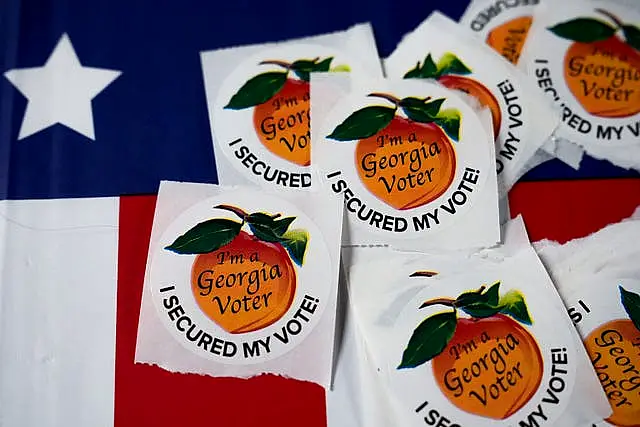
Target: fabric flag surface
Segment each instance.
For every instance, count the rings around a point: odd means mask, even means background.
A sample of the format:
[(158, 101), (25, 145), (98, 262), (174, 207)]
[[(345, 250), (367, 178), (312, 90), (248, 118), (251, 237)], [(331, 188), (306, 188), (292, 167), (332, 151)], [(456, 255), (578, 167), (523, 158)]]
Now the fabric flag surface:
[(0, 296), (0, 426), (112, 426), (113, 412), (111, 404), (114, 382), (116, 252), (117, 248), (118, 198), (56, 200), (0, 201), (0, 253), (3, 257)]
[[(320, 427), (326, 425), (324, 396), (321, 387), (266, 375), (248, 381), (171, 374), (154, 366), (134, 365), (135, 338), (147, 247), (155, 203), (154, 196), (129, 196), (156, 193), (161, 179), (213, 183), (217, 182), (199, 53), (210, 49), (293, 38), (339, 30), (359, 22), (372, 21), (381, 55), (388, 56), (404, 33), (415, 27), (436, 5), (419, 0), (399, 9), (390, 2), (325, 0), (314, 4), (288, 0), (275, 3), (252, 0), (228, 2), (132, 2), (128, 0), (2, 0), (0, 8), (0, 426), (6, 427), (264, 425)], [(583, 232), (594, 220), (614, 222), (640, 203), (637, 181), (619, 190), (633, 197), (618, 199), (613, 183), (599, 189), (601, 209), (580, 219), (555, 218), (554, 224), (568, 223), (566, 228), (553, 230), (548, 218), (549, 190), (530, 187), (523, 191), (518, 211), (531, 209), (529, 217), (545, 223), (548, 233)], [(592, 211), (591, 192), (558, 186), (552, 192), (560, 195), (553, 208), (559, 216), (563, 206)], [(438, 3), (441, 10), (456, 20), (466, 6), (466, 0)], [(619, 176), (625, 172), (603, 166), (583, 172), (587, 175)], [(555, 163), (543, 171), (560, 175), (572, 172)]]

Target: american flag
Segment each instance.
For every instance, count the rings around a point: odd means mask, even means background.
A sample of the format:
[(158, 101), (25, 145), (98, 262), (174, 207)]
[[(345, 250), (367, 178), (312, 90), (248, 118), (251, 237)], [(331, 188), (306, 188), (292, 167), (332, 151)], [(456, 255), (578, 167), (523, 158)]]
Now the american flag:
[[(406, 32), (412, 29), (436, 7), (456, 20), (466, 7), (466, 0), (442, 2), (343, 1), (327, 0), (320, 2), (239, 0), (228, 2), (98, 0), (3, 0), (0, 5), (0, 253), (2, 257), (0, 284), (0, 427), (84, 426), (300, 426), (326, 426), (324, 391), (319, 386), (268, 376), (245, 380), (171, 374), (153, 366), (133, 364), (135, 340), (146, 254), (159, 180), (217, 183), (199, 52), (218, 48), (293, 38), (341, 30), (359, 22), (372, 21), (381, 55), (388, 55)], [(532, 178), (615, 176), (632, 174), (588, 158), (577, 173), (554, 161), (532, 172)], [(626, 205), (608, 210), (624, 218)], [(635, 179), (629, 191), (640, 194)]]

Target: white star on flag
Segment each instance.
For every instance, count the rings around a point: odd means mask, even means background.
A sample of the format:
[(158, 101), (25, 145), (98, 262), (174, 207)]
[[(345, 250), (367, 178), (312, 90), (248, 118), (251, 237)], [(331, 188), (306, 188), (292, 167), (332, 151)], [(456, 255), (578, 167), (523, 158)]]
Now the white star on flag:
[(63, 34), (44, 66), (9, 70), (4, 75), (28, 100), (18, 138), (20, 140), (32, 135), (57, 123), (62, 124), (95, 141), (93, 117), (91, 101), (122, 73), (120, 71), (82, 66), (67, 34)]

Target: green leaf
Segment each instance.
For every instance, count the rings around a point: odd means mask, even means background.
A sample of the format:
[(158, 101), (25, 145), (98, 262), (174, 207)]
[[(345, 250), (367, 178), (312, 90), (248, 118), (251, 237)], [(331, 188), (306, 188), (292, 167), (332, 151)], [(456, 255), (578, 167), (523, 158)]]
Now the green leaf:
[(273, 216), (270, 215), (263, 212), (257, 212), (247, 215), (246, 220), (246, 221), (254, 223), (257, 223), (270, 224), (274, 221)]
[(624, 25), (620, 28), (622, 28), (625, 39), (627, 43), (635, 49), (640, 51), (640, 28), (630, 25)]
[(339, 125), (326, 137), (332, 139), (339, 141), (349, 141), (366, 138), (370, 137), (386, 127), (392, 120), (396, 111), (394, 108), (379, 106), (370, 106), (357, 111), (352, 114), (348, 117)]
[(622, 304), (633, 323), (639, 331), (640, 329), (640, 295), (626, 290), (621, 286), (619, 286), (621, 296), (621, 300)]
[(440, 354), (446, 347), (453, 337), (457, 324), (457, 316), (455, 310), (436, 314), (425, 319), (414, 331), (403, 353), (401, 362), (397, 369), (414, 368), (423, 364)]
[(497, 282), (482, 293), (477, 291), (473, 292), (467, 292), (460, 295), (456, 300), (455, 306), (471, 316), (478, 318), (490, 317), (496, 314), (500, 311), (499, 300), (499, 288), (500, 282)]
[(496, 304), (495, 305), (484, 302), (477, 302), (468, 304), (463, 307), (458, 307), (462, 310), (467, 314), (475, 318), (484, 318), (493, 316), (501, 311), (501, 307)]
[(331, 62), (334, 57), (330, 57), (318, 63), (317, 60), (297, 60), (291, 64), (291, 68), (297, 76), (301, 79), (305, 81), (310, 81), (310, 72), (325, 72), (329, 70)]
[[(478, 291), (469, 291), (459, 295), (455, 302), (456, 307), (462, 307), (466, 305), (476, 303), (474, 302), (482, 301), (483, 299), (482, 293)], [(422, 308), (424, 307), (419, 307)]]
[(275, 233), (279, 235), (283, 235), (288, 229), (291, 224), (296, 218), (294, 217), (284, 217), (273, 222), (273, 228)]
[(330, 70), (330, 66), (332, 61), (334, 58), (333, 57), (329, 57), (317, 63), (314, 70), (312, 71), (319, 72), (326, 72)]
[(459, 141), (459, 137), (460, 123), (461, 119), (459, 111), (455, 109), (444, 109), (439, 112), (434, 121), (437, 125), (441, 127), (449, 137), (455, 141)]
[(314, 61), (306, 60), (298, 60), (291, 64), (291, 70), (301, 79), (305, 81), (310, 81), (310, 72), (314, 71), (314, 68), (316, 64)]
[(445, 53), (438, 62), (437, 67), (437, 74), (438, 76), (454, 74), (460, 75), (464, 75), (469, 74), (472, 72), (470, 68), (465, 65), (457, 56), (452, 53)]
[(487, 297), (486, 301), (487, 303), (493, 305), (498, 305), (499, 303), (499, 289), (500, 283), (499, 281), (495, 283), (483, 294)]
[(416, 109), (421, 108), (424, 104), (425, 106), (425, 100), (420, 98), (414, 97), (408, 97), (400, 100), (399, 105), (400, 107), (405, 108)]
[(498, 313), (504, 313), (523, 323), (531, 324), (531, 320), (523, 297), (519, 292), (513, 290), (508, 292), (501, 298), (499, 296), (499, 290), (500, 282), (497, 282), (483, 292), (473, 291), (461, 294), (455, 301), (455, 306), (469, 315), (476, 318), (483, 318), (490, 317)]
[(293, 70), (307, 70), (309, 71), (313, 69), (317, 62), (317, 60), (298, 60), (292, 63), (290, 68)]
[(488, 289), (466, 292), (459, 295), (455, 302), (456, 307), (461, 308), (471, 304), (479, 303), (483, 303), (495, 306), (497, 306), (499, 301), (499, 288), (500, 282), (497, 282)]
[(479, 302), (487, 302), (486, 297), (481, 291), (471, 291), (463, 293), (459, 295), (455, 302), (456, 307), (463, 307), (467, 305), (472, 304)]
[(281, 242), (285, 239), (282, 236), (287, 230), (290, 225), (295, 219), (295, 217), (286, 217), (277, 219), (270, 215), (260, 212), (256, 212), (247, 216), (246, 221), (255, 236), (264, 241), (271, 242)]
[(269, 224), (248, 222), (250, 228), (253, 234), (259, 239), (266, 242), (282, 242), (282, 236), (276, 233), (272, 226)]
[(500, 308), (499, 312), (507, 315), (524, 324), (531, 325), (532, 321), (522, 294), (515, 290), (511, 290), (501, 297), (499, 303)]
[(437, 67), (431, 55), (429, 53), (423, 62), (421, 69), (421, 78), (431, 78), (436, 77), (437, 73)]
[(304, 70), (293, 70), (296, 75), (302, 80), (306, 82), (309, 82), (310, 80), (310, 71)]
[(421, 99), (412, 97), (402, 99), (399, 105), (407, 116), (411, 120), (423, 123), (430, 123), (434, 121), (439, 111), (441, 106), (445, 100), (444, 98), (433, 100), (435, 101), (427, 102)]
[(351, 70), (350, 66), (346, 64), (341, 64), (329, 69), (331, 70), (328, 71), (335, 72), (350, 72)]
[(293, 229), (283, 234), (281, 243), (287, 251), (295, 263), (299, 266), (303, 264), (309, 237), (309, 235), (307, 231), (300, 229)]
[(419, 62), (417, 63), (415, 68), (407, 72), (404, 76), (404, 78), (433, 78), (437, 77), (437, 68), (435, 63), (432, 58), (431, 54), (428, 54), (421, 66)]
[(179, 254), (199, 254), (212, 252), (224, 246), (232, 241), (239, 233), (243, 223), (227, 219), (219, 218), (214, 218), (198, 224), (179, 237), (170, 245), (164, 248)]
[(560, 23), (547, 29), (556, 35), (562, 38), (584, 43), (589, 43), (608, 39), (614, 35), (616, 29), (604, 22), (593, 18), (578, 18)]
[(286, 82), (287, 78), (287, 72), (267, 72), (255, 76), (247, 81), (232, 97), (228, 104), (223, 108), (237, 110), (252, 107), (263, 103), (267, 101), (280, 91)]
[(407, 73), (402, 77), (406, 79), (411, 78), (421, 78), (421, 70), (420, 63), (418, 62), (415, 67), (407, 72)]

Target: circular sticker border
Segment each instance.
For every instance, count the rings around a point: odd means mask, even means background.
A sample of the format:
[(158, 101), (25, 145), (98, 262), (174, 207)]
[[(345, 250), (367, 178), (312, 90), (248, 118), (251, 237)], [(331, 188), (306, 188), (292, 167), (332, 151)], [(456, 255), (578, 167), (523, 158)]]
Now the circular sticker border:
[[(548, 10), (549, 6), (539, 5), (540, 12), (534, 16), (534, 22), (530, 30), (529, 37), (535, 39), (535, 43), (527, 43), (521, 55), (521, 61), (529, 71), (529, 75), (533, 83), (537, 85), (553, 103), (558, 110), (561, 120), (556, 135), (584, 146), (594, 145), (600, 147), (620, 148), (634, 145), (637, 143), (621, 140), (612, 139), (605, 141), (597, 137), (598, 128), (603, 127), (607, 129), (613, 126), (618, 126), (626, 130), (628, 126), (637, 125), (640, 121), (640, 113), (624, 118), (603, 118), (588, 113), (571, 92), (564, 78), (564, 62), (569, 47), (575, 42), (561, 38), (553, 34), (548, 28), (566, 21), (581, 17), (597, 19), (603, 19), (593, 10), (579, 3), (555, 4), (553, 14)], [(585, 122), (589, 123), (590, 129), (584, 133), (567, 124), (567, 121), (572, 122), (579, 128)], [(606, 5), (607, 9), (620, 11), (621, 5), (611, 2)], [(640, 22), (640, 14), (629, 9), (628, 13), (632, 13)], [(550, 79), (552, 85), (541, 85), (541, 82)], [(565, 118), (565, 107), (570, 114)], [(636, 137), (631, 134), (628, 138)]]
[[(640, 278), (618, 278), (605, 275), (600, 276), (581, 278), (579, 282), (572, 283), (562, 295), (567, 304), (568, 311), (586, 348), (586, 338), (599, 328), (613, 321), (620, 320), (630, 320), (621, 301), (621, 293), (619, 285), (629, 292), (640, 293)], [(615, 426), (605, 420), (597, 425), (610, 426)], [(624, 354), (620, 357), (629, 357)], [(600, 283), (606, 280), (606, 284)], [(586, 284), (583, 279), (587, 280)]]
[[(449, 418), (452, 424), (482, 426), (497, 425), (510, 426), (535, 411), (544, 397), (548, 397), (547, 392), (552, 376), (553, 363), (551, 353), (553, 348), (566, 349), (565, 353), (573, 363), (569, 365), (562, 365), (563, 369), (570, 365), (569, 371), (562, 375), (565, 386), (561, 403), (550, 407), (555, 408), (552, 418), (548, 416), (548, 411), (543, 412), (547, 417), (544, 422), (555, 421), (563, 415), (575, 387), (577, 375), (577, 352), (575, 346), (577, 342), (570, 333), (570, 329), (562, 329), (559, 333), (549, 334), (555, 324), (551, 319), (540, 325), (537, 320), (544, 317), (544, 311), (539, 309), (537, 315), (533, 315), (533, 324), (525, 327), (538, 344), (543, 360), (543, 374), (539, 387), (526, 404), (521, 407), (518, 411), (506, 419), (500, 420), (485, 417), (465, 412), (457, 407), (440, 392), (434, 376), (426, 373), (423, 366), (422, 371), (429, 380), (422, 379), (423, 384), (428, 381), (429, 386), (421, 386), (421, 390), (438, 390), (438, 392), (429, 394), (425, 392), (423, 397), (416, 397), (415, 387), (402, 386), (395, 388), (407, 391), (407, 393), (397, 397), (396, 401), (406, 411), (407, 417), (410, 412), (421, 417), (422, 412), (416, 411), (424, 401), (428, 401), (428, 409), (437, 408), (440, 414), (459, 414), (457, 419)], [(404, 324), (408, 322), (416, 327), (429, 315), (423, 310), (417, 310), (421, 302), (434, 297), (438, 297), (434, 292), (432, 287), (425, 287), (414, 294), (404, 306), (396, 320), (396, 324)], [(528, 307), (545, 307), (545, 295), (533, 293), (524, 296)], [(398, 350), (405, 348), (408, 341), (408, 335), (402, 334), (395, 334), (393, 344), (387, 347)], [(400, 350), (394, 359), (390, 360), (391, 355), (386, 350), (382, 360), (388, 368), (395, 371), (402, 354)], [(565, 343), (559, 346), (549, 345), (549, 340), (542, 342), (537, 338), (538, 332), (546, 329), (549, 336), (558, 343)], [(415, 397), (415, 405), (409, 405), (405, 400), (410, 397)], [(500, 295), (504, 294), (508, 289), (500, 289)], [(456, 290), (450, 288), (453, 297)], [(396, 373), (390, 378), (398, 378)]]
[[(456, 33), (447, 45), (433, 46), (428, 52), (417, 56), (410, 63), (423, 62), (426, 56), (430, 55), (436, 60), (447, 54), (454, 55), (471, 70), (470, 74), (457, 75), (452, 73), (447, 76), (460, 77), (476, 82), (494, 98), (500, 111), (501, 121), (498, 135), (493, 135), (496, 142), (495, 152), (496, 162), (502, 164), (498, 173), (499, 181), (506, 169), (514, 172), (525, 163), (522, 152), (527, 152), (528, 138), (532, 133), (534, 119), (532, 115), (534, 110), (527, 103), (527, 89), (525, 85), (529, 83), (524, 75), (515, 71), (512, 65), (497, 55), (491, 47), (487, 46), (487, 50), (477, 53), (472, 46), (464, 43), (467, 38)], [(437, 21), (429, 30), (426, 35), (437, 32), (439, 24), (444, 28), (448, 28), (450, 22), (446, 21), (441, 23)], [(485, 59), (489, 63), (491, 70), (485, 65), (478, 66), (479, 59)], [(472, 104), (478, 103), (477, 97), (470, 95), (470, 100)], [(506, 147), (507, 142), (517, 149), (512, 152), (510, 148)], [(414, 65), (409, 65), (405, 71), (409, 71)], [(506, 150), (507, 155), (501, 156), (501, 152)], [(542, 145), (543, 141), (539, 140), (538, 146)], [(459, 90), (452, 87), (452, 91)], [(541, 99), (546, 102), (546, 98)]]
[[(336, 125), (358, 109), (378, 103), (374, 98), (367, 97), (367, 93), (390, 91), (400, 97), (422, 95), (434, 98), (444, 97), (446, 100), (442, 108), (456, 107), (461, 113), (462, 119), (461, 132), (462, 136), (458, 142), (452, 141), (456, 155), (456, 172), (450, 187), (439, 197), (430, 203), (405, 211), (397, 210), (381, 201), (366, 188), (357, 175), (354, 162), (356, 141), (348, 142), (329, 141), (325, 136), (317, 143), (322, 145), (323, 169), (319, 171), (324, 182), (330, 185), (338, 179), (344, 179), (356, 198), (360, 199), (364, 205), (388, 217), (403, 218), (407, 223), (407, 230), (411, 227), (416, 216), (426, 218), (427, 212), (432, 212), (459, 190), (463, 180), (463, 174), (469, 169), (481, 172), (479, 174), (469, 173), (477, 178), (470, 196), (465, 195), (466, 202), (461, 206), (456, 206), (456, 214), (446, 214), (445, 217), (460, 219), (470, 212), (475, 204), (475, 199), (484, 193), (488, 182), (489, 166), (492, 161), (488, 144), (495, 144), (487, 136), (485, 128), (476, 112), (453, 91), (434, 83), (418, 79), (394, 80), (391, 86), (356, 92), (342, 99), (328, 114), (319, 127), (324, 135), (329, 135)], [(440, 223), (434, 228), (430, 227), (409, 233), (381, 229), (362, 224), (354, 219), (347, 202), (345, 207), (350, 222), (354, 223), (360, 229), (373, 232), (377, 235), (402, 239), (407, 237), (416, 238), (433, 229), (440, 232), (455, 224), (457, 220), (451, 219), (443, 223), (438, 213)], [(344, 166), (344, 158), (348, 158), (352, 163), (347, 170)], [(479, 141), (472, 135), (483, 135), (483, 141)], [(472, 166), (473, 158), (478, 164)], [(341, 175), (333, 175), (339, 171)]]
[[(200, 357), (228, 365), (252, 365), (277, 359), (295, 348), (307, 338), (321, 321), (330, 299), (335, 292), (328, 284), (332, 283), (329, 252), (319, 227), (304, 211), (288, 201), (260, 192), (237, 189), (233, 192), (209, 197), (194, 204), (175, 217), (160, 234), (150, 261), (148, 284), (155, 309), (162, 323), (172, 337), (184, 348)], [(256, 211), (271, 211), (297, 217), (293, 225), (307, 230), (310, 236), (306, 256), (307, 261), (302, 267), (294, 266), (297, 275), (295, 297), (288, 311), (276, 322), (259, 330), (242, 334), (232, 334), (225, 331), (200, 310), (191, 290), (190, 275), (192, 265), (196, 255), (179, 255), (162, 249), (191, 227), (198, 223), (214, 217), (238, 220), (232, 214), (221, 210), (217, 212), (211, 208), (222, 203), (240, 206), (244, 209), (252, 208)], [(175, 287), (170, 292), (177, 297), (184, 313), (197, 328), (210, 335), (213, 340), (209, 349), (202, 350), (199, 344), (195, 345), (186, 338), (186, 332), (177, 331), (176, 321), (169, 319), (170, 308), (164, 307), (164, 298), (172, 296), (162, 290), (171, 286)], [(248, 358), (240, 354), (244, 351), (244, 343), (265, 347), (256, 343), (262, 339), (263, 344), (268, 338), (270, 350), (262, 355)], [(284, 338), (283, 329), (290, 322), (296, 322), (302, 326), (297, 334), (291, 334), (288, 343), (276, 341), (275, 332)], [(307, 313), (308, 322), (298, 320), (301, 303), (308, 300), (307, 304), (316, 303), (313, 314)], [(225, 349), (233, 347), (226, 342), (235, 343), (236, 353), (232, 356), (224, 356)], [(165, 270), (169, 271), (169, 279), (159, 279), (165, 275)], [(214, 346), (218, 346), (216, 350), (221, 354), (213, 353)], [(305, 295), (311, 296), (313, 300), (305, 299)]]
[[(350, 73), (365, 75), (365, 67), (353, 56), (336, 47), (310, 42), (300, 42), (283, 45), (268, 46), (242, 60), (224, 79), (214, 100), (212, 125), (215, 138), (214, 144), (223, 154), (226, 160), (238, 174), (259, 185), (279, 189), (287, 188), (306, 189), (313, 188), (313, 174), (310, 166), (300, 166), (275, 155), (264, 146), (253, 128), (253, 115), (255, 107), (238, 110), (228, 110), (223, 108), (244, 83), (259, 74), (275, 70), (273, 66), (259, 65), (260, 61), (273, 60), (294, 61), (300, 59), (311, 59), (317, 56), (322, 58), (333, 57), (332, 65), (348, 65), (351, 69)], [(288, 175), (299, 177), (300, 181), (299, 186), (278, 184), (265, 179), (263, 175), (253, 171), (259, 162), (265, 163), (264, 169), (269, 166)], [(304, 177), (308, 178), (309, 186), (304, 186)], [(242, 161), (252, 164), (247, 166)], [(312, 105), (309, 100), (309, 110)], [(250, 157), (252, 162), (247, 161)]]

